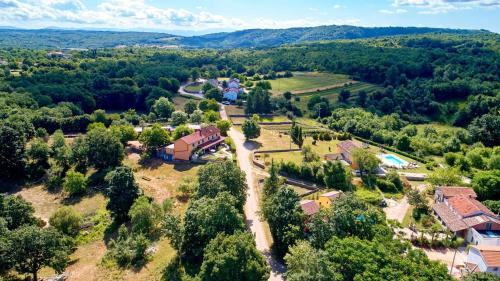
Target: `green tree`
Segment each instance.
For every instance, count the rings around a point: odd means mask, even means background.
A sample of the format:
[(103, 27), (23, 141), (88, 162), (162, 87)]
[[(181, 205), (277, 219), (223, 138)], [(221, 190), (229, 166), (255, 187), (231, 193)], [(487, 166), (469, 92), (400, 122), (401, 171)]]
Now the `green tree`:
[(458, 173), (455, 169), (437, 168), (439, 169), (435, 169), (432, 173), (428, 175), (428, 181), (434, 185), (439, 186), (443, 185), (444, 186), (451, 186), (456, 185), (461, 183), (462, 181)]
[(103, 128), (98, 128), (91, 130), (87, 133), (85, 142), (86, 146), (85, 150), (87, 153), (87, 162), (98, 170), (119, 166), (124, 157), (124, 149), (119, 139), (109, 131)]
[(290, 136), (293, 143), (299, 146), (301, 149), (304, 141), (303, 133), (302, 132), (302, 128), (299, 126), (294, 122), (293, 122), (290, 133)]
[(347, 103), (351, 95), (350, 91), (346, 89), (342, 89), (338, 97), (338, 101), (341, 103)]
[(119, 222), (124, 221), (128, 219), (128, 213), (135, 200), (139, 197), (140, 193), (138, 185), (136, 184), (132, 170), (128, 167), (122, 167), (117, 168), (106, 175), (106, 180), (108, 187), (108, 192), (109, 200), (106, 207), (111, 213), (115, 220)]
[(341, 162), (337, 161), (328, 161), (323, 164), (324, 181), (325, 185), (329, 188), (335, 188), (344, 191), (348, 191), (352, 190), (351, 177), (350, 173), (344, 167)]
[(145, 196), (140, 196), (134, 203), (131, 207), (128, 214), (131, 220), (132, 227), (133, 233), (140, 233), (148, 235), (155, 231), (158, 227), (161, 219), (162, 211), (160, 206), (156, 203), (152, 202)]
[(273, 244), (273, 248), (278, 257), (282, 257), (286, 254), (288, 247), (293, 245), (303, 237), (303, 213), (299, 203), (300, 199), (296, 192), (287, 186), (279, 189), (275, 194), (265, 199), (262, 208), (262, 214), (269, 224), (274, 243)]
[(269, 279), (270, 269), (264, 257), (256, 248), (253, 236), (249, 233), (238, 232), (232, 235), (226, 235), (222, 234), (218, 235), (208, 243), (204, 253), (203, 261), (199, 275), (200, 279), (206, 281), (230, 281), (260, 280), (262, 281)]
[(198, 105), (198, 108), (204, 112), (209, 111), (219, 111), (220, 107), (220, 106), (216, 100), (212, 99), (205, 99), (201, 101), (200, 101)]
[(122, 124), (118, 125), (111, 125), (109, 128), (112, 134), (116, 135), (116, 136), (120, 141), (124, 146), (128, 141), (131, 141), (137, 139), (138, 134), (137, 133), (132, 125), (126, 124)]
[(26, 154), (29, 160), (33, 163), (38, 166), (44, 167), (48, 167), (48, 162), (51, 150), (47, 143), (40, 139), (34, 139), (30, 144), (29, 148), (26, 150)]
[(151, 111), (155, 113), (159, 118), (170, 118), (171, 114), (175, 111), (175, 108), (173, 104), (165, 97), (161, 97), (157, 100), (156, 100), (151, 108)]
[(181, 125), (187, 123), (189, 116), (185, 113), (181, 111), (174, 111), (171, 116), (171, 123), (174, 127), (175, 126)]
[(167, 131), (158, 124), (154, 124), (153, 126), (145, 129), (139, 137), (139, 141), (143, 144), (146, 149), (147, 154), (149, 157), (153, 155), (160, 148), (168, 144), (170, 140), (170, 137)]
[(192, 100), (188, 100), (184, 106), (184, 111), (185, 113), (191, 115), (196, 109), (197, 111), (197, 103)]
[(472, 180), (472, 186), (474, 190), (477, 194), (480, 200), (500, 200), (500, 170), (493, 170), (489, 171), (480, 171), (475, 174)]
[(249, 119), (245, 120), (242, 126), (242, 130), (244, 134), (247, 141), (251, 139), (254, 139), (259, 137), (260, 135), (260, 127), (258, 123), (254, 120), (252, 119), (248, 120)]
[(284, 259), (288, 269), (286, 273), (286, 280), (293, 281), (341, 281), (343, 277), (338, 274), (329, 266), (327, 253), (321, 250), (315, 250), (307, 241), (299, 241), (298, 243), (290, 248)]
[(303, 162), (310, 163), (319, 161), (320, 157), (317, 153), (313, 151), (311, 146), (307, 145), (306, 145), (302, 147), (302, 151), (301, 151), (303, 158)]
[(194, 130), (185, 125), (181, 125), (176, 127), (172, 135), (173, 141), (177, 140), (194, 132)]
[(34, 216), (34, 209), (32, 205), (19, 195), (16, 196), (12, 195), (0, 195), (0, 218), (3, 218), (5, 220), (6, 226), (9, 230), (13, 230), (18, 228), (24, 225), (35, 225), (38, 221)]
[(187, 197), (191, 197), (197, 190), (198, 188), (198, 184), (196, 180), (191, 177), (184, 177), (178, 187), (179, 192), (181, 192), (183, 196)]
[(234, 207), (236, 199), (226, 192), (218, 194), (215, 198), (200, 197), (202, 198), (191, 201), (185, 214), (183, 229), (184, 229), (181, 249), (188, 259), (192, 261), (198, 261), (202, 258), (204, 250), (209, 241), (216, 237), (217, 235), (222, 233), (230, 235), (237, 231), (244, 231), (244, 225), (243, 218), (239, 210)]
[(69, 236), (74, 237), (78, 234), (81, 225), (84, 218), (76, 211), (72, 208), (67, 206), (63, 206), (56, 210), (51, 216), (48, 223), (62, 233)]
[(224, 136), (227, 136), (227, 132), (228, 132), (231, 126), (231, 122), (227, 120), (220, 120), (216, 122), (216, 124), (217, 128), (222, 132), (220, 133)]
[(205, 92), (205, 98), (209, 99), (213, 99), (220, 102), (221, 100), (222, 102), (223, 96), (222, 91), (216, 88), (212, 88)]
[(375, 176), (375, 172), (379, 165), (380, 161), (375, 155), (366, 150), (362, 149), (355, 149), (352, 153), (353, 161), (358, 167), (359, 172), (364, 184), (370, 187), (374, 186), (376, 178)]
[(220, 117), (219, 113), (215, 111), (209, 110), (204, 113), (204, 118), (206, 123), (213, 123), (219, 120), (220, 118)]
[(269, 177), (266, 178), (264, 182), (264, 192), (266, 196), (270, 196), (276, 193), (276, 192), (283, 183), (281, 179), (280, 181), (279, 174), (279, 170), (278, 165), (275, 164), (273, 159), (271, 165), (269, 169)]
[(81, 173), (74, 171), (68, 171), (65, 177), (64, 178), (63, 185), (63, 189), (70, 194), (70, 196), (83, 193), (86, 191), (87, 187), (87, 180), (85, 176)]
[(203, 122), (204, 114), (203, 116), (203, 111), (199, 110), (194, 110), (192, 114), (189, 116), (190, 120), (190, 122), (195, 123), (199, 123)]
[(237, 209), (242, 211), (246, 198), (246, 192), (248, 187), (246, 183), (245, 173), (232, 161), (225, 161), (221, 163), (211, 163), (201, 167), (198, 171), (198, 184), (196, 196), (199, 198), (204, 196), (214, 198), (219, 194), (223, 192), (227, 192), (233, 196), (235, 200), (235, 205)]
[(12, 248), (11, 253), (16, 270), (21, 273), (28, 273), (32, 275), (34, 281), (38, 281), (38, 271), (43, 267), (49, 267), (60, 273), (64, 270), (69, 260), (70, 246), (67, 239), (64, 239), (60, 233), (54, 229), (44, 229), (34, 226), (26, 226), (17, 229), (12, 232), (10, 236)]
[(11, 127), (4, 124), (5, 125), (0, 125), (0, 143), (3, 143), (0, 147), (0, 167), (2, 167), (0, 170), (0, 178), (17, 178), (23, 175), (24, 171), (25, 163), (25, 152), (26, 140), (24, 136), (17, 130)]

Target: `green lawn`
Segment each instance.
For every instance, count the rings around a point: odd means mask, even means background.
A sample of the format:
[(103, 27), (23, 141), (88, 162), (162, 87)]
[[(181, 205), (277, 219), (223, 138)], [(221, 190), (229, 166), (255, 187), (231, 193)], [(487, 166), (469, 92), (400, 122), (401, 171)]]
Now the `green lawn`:
[(352, 81), (347, 75), (326, 73), (322, 72), (294, 72), (293, 75), (295, 76), (288, 78), (281, 78), (273, 80), (269, 80), (272, 86), (271, 92), (275, 95), (281, 94), (284, 92), (289, 91), (293, 93), (300, 93), (309, 91), (324, 87), (333, 87), (340, 84)]
[(190, 85), (185, 87), (185, 90), (189, 92), (199, 92), (202, 88), (202, 84), (197, 84), (199, 85)]
[(175, 109), (180, 111), (184, 111), (184, 105), (189, 101), (193, 101), (198, 104), (199, 100), (193, 98), (189, 98), (184, 96), (181, 96), (177, 95), (172, 98), (174, 105)]

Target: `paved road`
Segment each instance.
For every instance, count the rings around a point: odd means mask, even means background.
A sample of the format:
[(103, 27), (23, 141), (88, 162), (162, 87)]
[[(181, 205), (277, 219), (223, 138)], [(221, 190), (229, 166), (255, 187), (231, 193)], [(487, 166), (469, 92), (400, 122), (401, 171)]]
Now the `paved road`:
[(178, 93), (182, 95), (190, 96), (197, 99), (203, 99), (204, 97), (203, 95), (198, 93), (199, 94), (195, 94), (187, 92), (186, 92), (184, 88), (191, 83), (187, 83), (180, 86)]
[[(240, 167), (246, 174), (246, 180), (249, 187), (247, 194), (247, 199), (244, 208), (246, 219), (246, 223), (255, 238), (257, 249), (263, 253), (271, 267), (272, 271), (269, 280), (283, 280), (282, 274), (286, 271), (284, 265), (275, 260), (270, 253), (270, 242), (266, 239), (264, 223), (260, 221), (258, 213), (260, 204), (259, 203), (259, 196), (256, 189), (257, 188), (253, 170), (253, 166), (251, 162), (251, 154), (254, 149), (251, 143), (245, 141), (244, 135), (232, 127), (230, 128), (229, 135), (233, 140), (236, 146), (237, 158)], [(223, 105), (222, 104), (220, 114), (222, 119), (228, 120), (228, 118)]]

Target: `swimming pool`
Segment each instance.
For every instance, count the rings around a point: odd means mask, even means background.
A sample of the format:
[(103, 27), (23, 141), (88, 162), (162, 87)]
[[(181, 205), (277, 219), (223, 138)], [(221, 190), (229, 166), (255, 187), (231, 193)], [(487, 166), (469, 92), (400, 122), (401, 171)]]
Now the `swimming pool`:
[(383, 165), (390, 167), (401, 168), (403, 168), (408, 165), (408, 162), (402, 159), (395, 155), (391, 154), (379, 154), (378, 157), (382, 161)]

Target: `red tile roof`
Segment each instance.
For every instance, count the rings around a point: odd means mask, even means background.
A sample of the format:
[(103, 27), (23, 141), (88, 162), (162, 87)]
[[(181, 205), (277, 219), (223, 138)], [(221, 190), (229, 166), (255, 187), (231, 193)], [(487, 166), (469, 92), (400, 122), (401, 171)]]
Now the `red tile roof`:
[(203, 139), (204, 138), (220, 133), (220, 130), (216, 127), (212, 125), (210, 125), (194, 132), (192, 134), (185, 136), (180, 139), (188, 144), (192, 144), (197, 142)]
[(448, 199), (448, 204), (453, 208), (456, 213), (462, 217), (470, 216), (476, 214), (485, 214), (493, 216), (496, 215), (492, 212), (485, 206), (480, 202), (475, 199), (469, 197), (461, 196), (456, 196)]
[(489, 267), (500, 267), (500, 246), (479, 245), (475, 245), (471, 247), (473, 247), (477, 249), (480, 253), (484, 260), (486, 265)]
[(475, 192), (472, 188), (467, 187), (451, 186), (442, 186), (437, 188), (442, 193), (445, 198), (448, 198), (456, 196), (466, 196), (474, 198), (478, 198)]
[(299, 202), (302, 209), (306, 215), (313, 215), (318, 212), (319, 212), (320, 208), (317, 202), (313, 200), (303, 200)]
[(444, 203), (438, 203), (433, 206), (433, 210), (435, 211), (438, 216), (450, 230), (454, 232), (469, 228), (468, 227), (467, 225), (461, 218), (461, 217), (454, 213), (449, 206)]
[(345, 141), (341, 141), (341, 142), (337, 144), (337, 146), (344, 150), (348, 151), (352, 151), (354, 149), (361, 148), (361, 146), (357, 143), (353, 141), (349, 140)]

